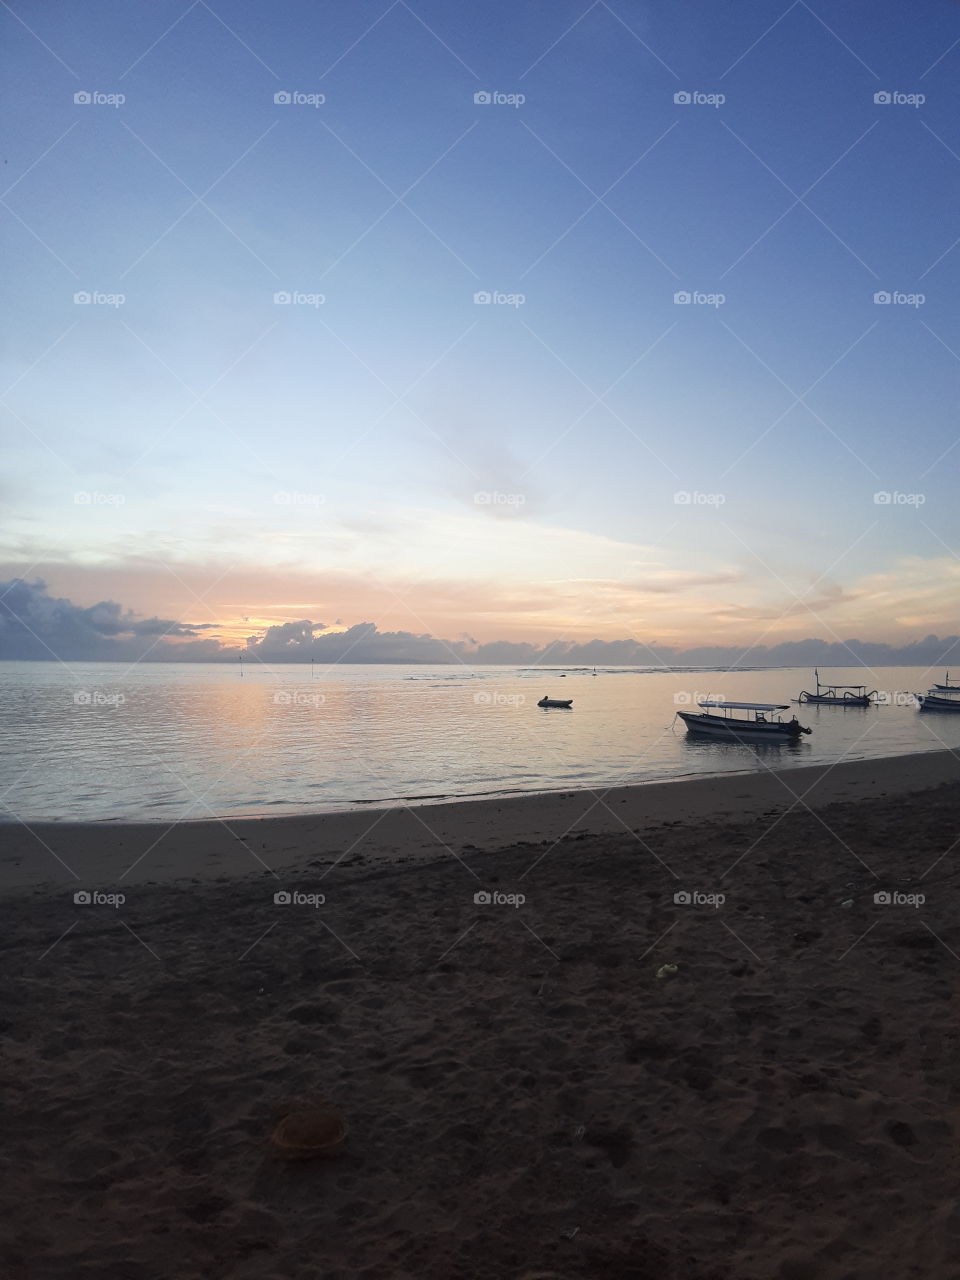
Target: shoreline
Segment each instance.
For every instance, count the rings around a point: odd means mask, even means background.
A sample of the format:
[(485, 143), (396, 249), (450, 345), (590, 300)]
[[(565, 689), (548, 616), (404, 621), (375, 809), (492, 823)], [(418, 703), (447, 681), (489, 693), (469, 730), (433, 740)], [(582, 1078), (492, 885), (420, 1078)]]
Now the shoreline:
[(893, 794), (911, 794), (960, 780), (960, 761), (952, 750), (889, 757), (643, 783), (598, 790), (571, 790), (322, 813), (260, 817), (192, 819), (172, 822), (40, 822), (4, 824), (4, 851), (0, 858), (0, 891), (64, 887), (83, 888), (231, 879), (266, 873), (279, 878), (319, 866), (325, 874), (333, 868), (438, 861), (525, 845), (548, 845), (585, 835), (643, 835), (654, 828), (681, 822), (729, 821)]

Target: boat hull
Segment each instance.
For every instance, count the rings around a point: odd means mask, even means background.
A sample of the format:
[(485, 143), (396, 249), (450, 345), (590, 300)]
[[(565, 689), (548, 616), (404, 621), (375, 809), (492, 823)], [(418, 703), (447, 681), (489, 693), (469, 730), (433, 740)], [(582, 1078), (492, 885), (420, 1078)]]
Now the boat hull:
[(866, 696), (862, 697), (834, 697), (813, 695), (809, 694), (805, 695), (801, 694), (797, 701), (802, 704), (829, 705), (852, 707), (869, 707), (872, 703), (872, 699)]
[(940, 711), (960, 713), (960, 699), (955, 699), (944, 696), (926, 695), (916, 695), (920, 711)]
[(683, 720), (689, 733), (696, 736), (733, 741), (742, 740), (793, 741), (799, 738), (803, 732), (801, 726), (776, 722), (758, 724), (753, 722), (739, 721), (722, 717), (683, 712), (678, 712), (679, 717)]

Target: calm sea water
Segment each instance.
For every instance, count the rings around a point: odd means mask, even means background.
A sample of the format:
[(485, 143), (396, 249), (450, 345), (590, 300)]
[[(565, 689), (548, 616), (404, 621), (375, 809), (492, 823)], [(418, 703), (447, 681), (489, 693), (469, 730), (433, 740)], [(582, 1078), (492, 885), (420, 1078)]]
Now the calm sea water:
[[(0, 662), (0, 817), (26, 820), (157, 820), (338, 810), (405, 800), (421, 802), (651, 781), (960, 747), (960, 716), (919, 714), (913, 702), (898, 704), (897, 694), (924, 690), (943, 673), (911, 668), (833, 671), (832, 679), (864, 680), (886, 693), (892, 702), (867, 710), (805, 707), (793, 710), (814, 732), (797, 744), (744, 746), (691, 740), (675, 717), (676, 708), (711, 693), (731, 700), (788, 701), (814, 679), (808, 669), (745, 671), (734, 674), (629, 670), (589, 672), (503, 668), (368, 666), (248, 668), (195, 664), (62, 664)], [(543, 694), (575, 699), (572, 711), (543, 711), (534, 705)]]

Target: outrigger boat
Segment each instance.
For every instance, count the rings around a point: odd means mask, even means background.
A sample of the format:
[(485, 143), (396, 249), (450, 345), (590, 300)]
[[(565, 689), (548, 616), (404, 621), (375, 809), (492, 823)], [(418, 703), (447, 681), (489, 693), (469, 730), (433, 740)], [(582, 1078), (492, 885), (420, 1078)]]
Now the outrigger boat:
[[(800, 725), (795, 717), (785, 723), (777, 713), (790, 709), (788, 704), (767, 704), (743, 702), (732, 702), (704, 699), (698, 701), (698, 706), (703, 709), (700, 713), (676, 712), (692, 735), (735, 741), (744, 740), (790, 741), (811, 733), (810, 729)], [(752, 713), (752, 718), (731, 717), (726, 712), (741, 710)], [(711, 713), (715, 711), (724, 712), (723, 716)]]
[(819, 678), (819, 672), (815, 668), (816, 694), (803, 689), (796, 700), (798, 704), (809, 703), (813, 704), (864, 707), (870, 706), (877, 695), (877, 690), (867, 692), (864, 685), (823, 684)]
[(935, 683), (932, 687), (931, 693), (934, 690), (944, 692), (960, 692), (960, 684), (956, 683), (951, 684), (949, 676), (949, 670), (945, 675), (945, 683), (941, 684)]
[(567, 709), (571, 708), (573, 699), (563, 700), (551, 699), (545, 696), (537, 702), (537, 706), (541, 708), (552, 708)]
[[(921, 711), (933, 711), (960, 712), (960, 698), (956, 698), (947, 693), (936, 692), (942, 686), (935, 686), (925, 694), (918, 694), (914, 695)], [(960, 688), (955, 688), (954, 692), (960, 693)]]

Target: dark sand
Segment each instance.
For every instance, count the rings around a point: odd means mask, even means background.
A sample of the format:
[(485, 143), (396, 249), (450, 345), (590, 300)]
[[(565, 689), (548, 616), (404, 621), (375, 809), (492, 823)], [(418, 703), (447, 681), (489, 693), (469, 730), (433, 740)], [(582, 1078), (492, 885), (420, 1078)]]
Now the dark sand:
[[(133, 861), (159, 833), (145, 828), (59, 827), (5, 841), (3, 1083), (0, 1275), (11, 1280), (185, 1280), (569, 1278), (696, 1280), (881, 1280), (960, 1276), (960, 1065), (957, 993), (960, 988), (957, 761), (946, 753), (837, 767), (804, 793), (800, 775), (741, 777), (608, 794), (603, 808), (556, 845), (556, 811), (527, 802), (478, 808), (439, 806), (420, 812), (457, 857), (415, 833), (411, 815), (391, 814), (345, 857), (344, 824), (358, 816), (180, 827), (117, 885), (116, 858)], [(350, 1126), (342, 1156), (285, 1164), (266, 1147), (277, 1106), (301, 1092), (329, 1098)], [(281, 883), (246, 851), (255, 845), (288, 890), (326, 895), (323, 907), (273, 903)], [(122, 906), (73, 904), (77, 887), (127, 894)], [(474, 904), (479, 889), (527, 896), (522, 906)], [(722, 906), (675, 903), (677, 891), (726, 895)], [(879, 890), (926, 897), (922, 905), (874, 902)], [(59, 866), (46, 844), (79, 872), (79, 882)], [(582, 814), (592, 796), (561, 801)], [(195, 881), (168, 879), (192, 865)]]

